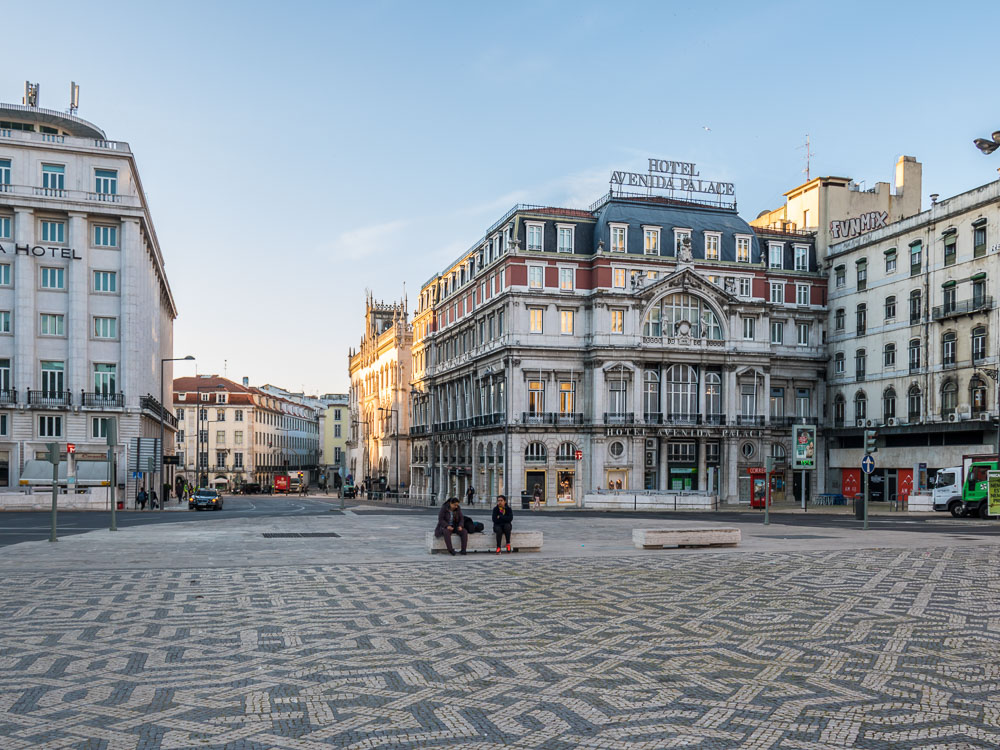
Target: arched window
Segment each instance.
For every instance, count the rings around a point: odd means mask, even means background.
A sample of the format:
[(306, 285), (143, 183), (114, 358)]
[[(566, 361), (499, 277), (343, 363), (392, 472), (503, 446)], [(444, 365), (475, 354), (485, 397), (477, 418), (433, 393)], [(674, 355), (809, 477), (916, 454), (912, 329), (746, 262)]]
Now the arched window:
[(784, 463), (786, 458), (786, 451), (784, 445), (781, 443), (773, 443), (771, 447), (771, 454), (775, 463)]
[(920, 387), (914, 383), (908, 390), (907, 395), (907, 402), (908, 422), (918, 421), (920, 417), (922, 409), (922, 396)]
[(942, 361), (944, 366), (954, 366), (956, 363), (956, 354), (957, 334), (953, 331), (948, 331), (942, 337)]
[(498, 441), (496, 444), (496, 462), (501, 465), (504, 461), (504, 450), (503, 443)]
[(854, 398), (854, 415), (856, 420), (865, 420), (867, 417), (867, 398), (864, 391), (858, 391)]
[(972, 416), (976, 418), (987, 411), (988, 407), (987, 398), (987, 391), (985, 382), (977, 376), (973, 376), (970, 381), (970, 400)]
[(834, 372), (835, 376), (844, 374), (845, 370), (845, 356), (843, 352), (836, 352), (834, 356)]
[(835, 424), (843, 427), (845, 419), (846, 403), (844, 396), (842, 394), (838, 394), (835, 398), (834, 403), (834, 414)]
[(681, 293), (675, 293), (662, 298), (649, 309), (644, 320), (643, 335), (653, 337), (683, 335), (687, 335), (693, 338), (705, 338), (719, 340), (723, 338), (721, 325), (714, 311), (706, 302), (693, 295)]
[(697, 386), (697, 374), (692, 366), (675, 364), (668, 367), (665, 374), (666, 386), (666, 411), (674, 420), (683, 421), (694, 421), (698, 415)]
[(491, 465), (494, 461), (494, 454), (493, 443), (489, 443), (487, 446), (487, 463)]
[(571, 442), (564, 442), (559, 445), (556, 461), (563, 462), (574, 461), (577, 448), (575, 444)]
[(643, 374), (643, 402), (644, 416), (647, 422), (651, 421), (651, 416), (656, 423), (661, 422), (660, 395), (660, 373), (658, 369), (646, 369)]
[(894, 369), (896, 360), (896, 347), (894, 343), (888, 343), (884, 345), (883, 356), (883, 366), (887, 369)]
[(857, 350), (855, 355), (856, 371), (856, 380), (861, 381), (865, 379), (866, 373), (866, 350), (862, 348)]
[(885, 298), (885, 319), (888, 320), (895, 318), (896, 312), (896, 298), (893, 294)]
[(957, 406), (957, 400), (958, 388), (956, 383), (952, 380), (948, 380), (943, 384), (941, 392), (941, 399), (942, 417), (945, 418), (955, 414)]
[(714, 418), (718, 421), (722, 414), (722, 380), (720, 374), (712, 371), (705, 372), (705, 385), (706, 413), (710, 421)]
[(896, 393), (893, 387), (888, 387), (883, 394), (882, 405), (883, 419), (895, 418), (896, 398)]
[(910, 293), (909, 302), (909, 308), (910, 324), (919, 323), (922, 315), (922, 298), (920, 290), (914, 290)]
[(857, 305), (856, 312), (856, 335), (864, 335), (866, 331), (867, 317), (867, 307), (866, 303), (861, 303)]
[(978, 326), (972, 329), (972, 358), (974, 363), (979, 362), (986, 358), (987, 346), (987, 332), (985, 326)]
[(485, 445), (481, 443), (479, 446), (479, 463), (484, 465), (485, 461)]
[(536, 441), (528, 444), (525, 450), (525, 462), (545, 462), (547, 459), (547, 452), (544, 443)]
[(908, 366), (910, 372), (914, 372), (920, 369), (921, 363), (921, 343), (919, 339), (910, 339), (908, 346)]

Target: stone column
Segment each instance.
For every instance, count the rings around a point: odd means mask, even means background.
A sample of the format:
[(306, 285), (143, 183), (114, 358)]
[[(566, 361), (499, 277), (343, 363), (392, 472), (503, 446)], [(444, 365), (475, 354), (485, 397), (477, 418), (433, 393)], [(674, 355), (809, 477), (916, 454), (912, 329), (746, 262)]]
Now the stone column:
[(697, 489), (703, 492), (708, 491), (706, 452), (706, 439), (699, 438), (696, 443), (698, 454), (698, 464), (697, 468), (698, 474), (698, 480)]
[(770, 368), (767, 368), (764, 373), (764, 385), (763, 404), (764, 408), (763, 412), (764, 418), (764, 424), (769, 425), (771, 420), (770, 413), (770, 381)]
[(15, 208), (14, 233), (15, 255), (13, 263), (13, 276), (15, 303), (15, 313), (13, 317), (14, 353), (12, 387), (18, 390), (18, 403), (27, 403), (27, 390), (40, 388), (40, 380), (36, 380), (35, 343), (36, 318), (35, 295), (39, 282), (33, 257), (16, 249), (34, 245), (34, 215), (31, 209)]

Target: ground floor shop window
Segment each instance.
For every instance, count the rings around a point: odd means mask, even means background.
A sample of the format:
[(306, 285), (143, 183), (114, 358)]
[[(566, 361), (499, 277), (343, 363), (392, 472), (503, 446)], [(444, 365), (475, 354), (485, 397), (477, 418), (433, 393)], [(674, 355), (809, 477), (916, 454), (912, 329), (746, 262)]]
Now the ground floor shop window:
[(9, 486), (9, 451), (0, 451), (0, 487), (4, 487)]
[(557, 502), (561, 504), (571, 504), (575, 502), (574, 485), (574, 476), (575, 472), (571, 470), (562, 470), (557, 472)]
[(625, 490), (629, 489), (628, 470), (613, 470), (606, 470), (606, 485), (609, 490)]

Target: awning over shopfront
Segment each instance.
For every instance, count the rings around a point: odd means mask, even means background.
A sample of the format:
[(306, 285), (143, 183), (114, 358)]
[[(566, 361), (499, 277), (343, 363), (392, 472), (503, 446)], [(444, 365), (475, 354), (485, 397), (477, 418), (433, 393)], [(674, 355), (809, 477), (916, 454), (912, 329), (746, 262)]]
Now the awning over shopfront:
[[(83, 487), (94, 486), (109, 486), (107, 461), (81, 461), (76, 463), (75, 485)], [(52, 485), (52, 463), (42, 460), (29, 460), (25, 464), (20, 477), (19, 484), (23, 486)], [(58, 466), (58, 484), (62, 486), (68, 486), (67, 477), (67, 462), (63, 461)]]

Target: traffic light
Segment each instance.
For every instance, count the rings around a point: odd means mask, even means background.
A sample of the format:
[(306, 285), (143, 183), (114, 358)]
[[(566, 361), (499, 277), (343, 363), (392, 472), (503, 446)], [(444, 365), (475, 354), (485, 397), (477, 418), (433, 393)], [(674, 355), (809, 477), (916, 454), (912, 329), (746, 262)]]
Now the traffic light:
[(866, 429), (864, 433), (864, 445), (866, 454), (871, 454), (877, 451), (876, 441), (877, 435), (877, 431), (873, 429)]

